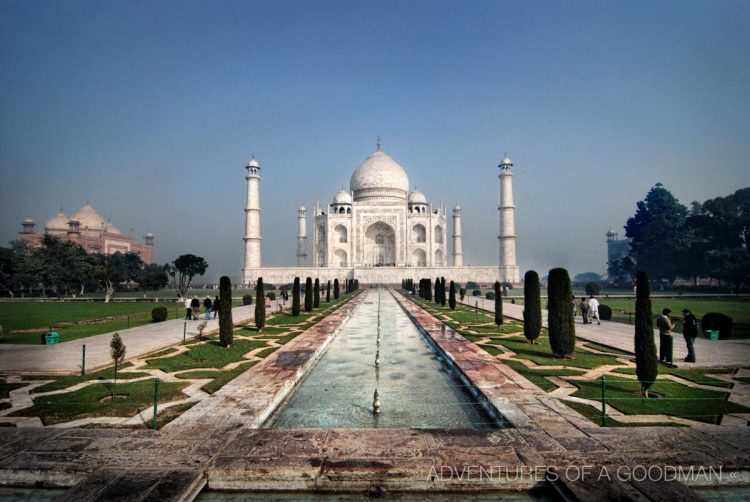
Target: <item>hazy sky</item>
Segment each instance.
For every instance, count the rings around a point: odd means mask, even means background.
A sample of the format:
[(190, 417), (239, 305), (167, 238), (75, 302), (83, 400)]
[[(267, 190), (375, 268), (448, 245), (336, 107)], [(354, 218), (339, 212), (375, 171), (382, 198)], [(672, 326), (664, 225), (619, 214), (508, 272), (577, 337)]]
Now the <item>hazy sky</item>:
[(565, 266), (574, 273), (606, 270), (605, 233), (610, 226), (624, 235), (623, 224), (653, 185), (661, 181), (683, 203), (726, 195), (750, 184), (750, 1), (437, 2), (399, 1), (136, 2), (0, 0), (0, 166), (3, 182), (0, 201), (0, 246), (18, 237), (22, 218), (32, 216), (40, 227), (62, 207), (69, 216), (87, 201), (122, 231), (156, 234), (155, 260), (161, 264), (189, 251), (207, 258), (210, 279), (226, 274), (238, 279), (242, 265), (246, 162), (253, 153), (261, 162), (263, 265), (295, 264), (297, 206), (329, 201), (343, 184), (348, 190), (350, 174), (375, 148), (377, 133), (382, 134), (384, 150), (405, 168), (411, 181), (433, 201), (463, 207), (464, 264), (498, 263), (498, 163), (506, 150), (515, 162), (514, 189), (520, 270)]

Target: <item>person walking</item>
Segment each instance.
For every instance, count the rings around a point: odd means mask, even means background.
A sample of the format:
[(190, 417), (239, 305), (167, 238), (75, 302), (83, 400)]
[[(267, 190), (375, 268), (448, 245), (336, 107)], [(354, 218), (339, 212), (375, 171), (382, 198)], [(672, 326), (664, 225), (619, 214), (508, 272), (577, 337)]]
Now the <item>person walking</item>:
[(672, 311), (666, 307), (657, 319), (657, 326), (659, 330), (660, 340), (659, 361), (669, 365), (672, 361), (672, 331), (675, 325), (669, 315)]
[(696, 363), (696, 356), (694, 346), (694, 342), (699, 332), (698, 328), (699, 324), (697, 319), (688, 308), (682, 309), (683, 317), (683, 335), (687, 346), (688, 354), (684, 361), (692, 363)]
[(597, 299), (591, 294), (588, 304), (589, 304), (589, 311), (590, 323), (593, 324), (593, 319), (596, 318), (598, 325), (601, 325), (598, 311), (599, 303)]
[(572, 312), (574, 320), (576, 316), (578, 307), (575, 296), (573, 296), (572, 299), (571, 308), (572, 306)]
[(213, 302), (213, 318), (216, 319), (217, 317), (218, 312), (219, 308), (219, 296), (216, 296)]
[(589, 300), (584, 297), (582, 299), (580, 306), (582, 314), (583, 322), (583, 324), (589, 324), (589, 305), (588, 301)]
[(211, 316), (212, 302), (209, 296), (207, 295), (204, 300), (203, 303), (205, 316), (205, 320), (210, 320)]
[(196, 295), (192, 297), (191, 304), (193, 320), (198, 320), (198, 317), (200, 309), (200, 302)]
[(191, 298), (186, 298), (184, 302), (184, 304), (186, 311), (185, 320), (191, 320), (192, 318)]

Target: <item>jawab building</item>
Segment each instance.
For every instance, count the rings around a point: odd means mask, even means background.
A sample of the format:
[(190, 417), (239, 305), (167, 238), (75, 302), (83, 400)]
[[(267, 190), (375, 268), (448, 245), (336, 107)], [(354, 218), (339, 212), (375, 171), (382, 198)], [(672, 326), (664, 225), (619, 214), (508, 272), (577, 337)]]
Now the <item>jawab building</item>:
[(332, 280), (357, 279), (363, 284), (398, 284), (402, 279), (443, 276), (450, 280), (486, 283), (498, 280), (517, 284), (520, 280), (515, 251), (514, 207), (512, 192), (512, 161), (506, 156), (500, 163), (500, 200), (499, 265), (463, 267), (461, 212), (460, 206), (453, 207), (450, 218), (443, 203), (433, 207), (421, 191), (409, 191), (410, 183), (406, 171), (377, 145), (377, 149), (351, 174), (349, 191), (340, 190), (326, 207), (313, 207), (311, 243), (307, 242), (307, 211), (304, 206), (298, 209), (297, 267), (263, 267), (261, 259), (260, 210), (260, 164), (254, 157), (246, 166), (247, 193), (245, 237), (245, 258), (242, 273), (243, 284), (253, 284), (259, 276), (273, 284), (288, 284), (297, 276)]

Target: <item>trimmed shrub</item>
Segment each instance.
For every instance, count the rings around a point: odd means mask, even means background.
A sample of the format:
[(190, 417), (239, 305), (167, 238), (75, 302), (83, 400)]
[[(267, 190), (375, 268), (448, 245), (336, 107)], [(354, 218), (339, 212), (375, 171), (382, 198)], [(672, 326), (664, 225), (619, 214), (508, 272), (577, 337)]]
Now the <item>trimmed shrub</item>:
[(495, 282), (494, 287), (494, 321), (497, 326), (503, 324), (503, 308), (502, 301), (501, 286), (500, 282)]
[(292, 289), (293, 293), (292, 310), (292, 316), (299, 316), (300, 312), (300, 277), (295, 277)]
[(314, 294), (313, 299), (314, 303), (313, 304), (314, 308), (319, 308), (320, 306), (320, 285), (319, 278), (316, 278), (314, 284)]
[(636, 275), (635, 335), (634, 340), (634, 345), (636, 361), (636, 373), (641, 385), (642, 392), (645, 396), (656, 379), (658, 374), (658, 364), (654, 334), (654, 330), (648, 273), (639, 270)]
[(220, 330), (220, 344), (224, 347), (230, 347), (233, 343), (232, 299), (231, 280), (228, 276), (221, 276), (219, 283), (219, 291), (220, 289), (218, 312)]
[(587, 295), (592, 296), (590, 295), (597, 296), (600, 294), (600, 288), (598, 284), (594, 282), (588, 282), (585, 286), (585, 291)]
[(468, 281), (465, 286), (465, 289), (470, 290), (476, 290), (481, 289), (480, 285), (476, 282), (472, 281)]
[(495, 300), (496, 298), (496, 294), (493, 292), (488, 292), (485, 294), (485, 298), (489, 300)]
[(252, 295), (248, 294), (244, 294), (246, 295), (243, 295), (242, 300), (243, 305), (247, 306), (248, 305), (252, 305), (253, 301), (253, 299)]
[(523, 313), (524, 323), (524, 336), (531, 344), (538, 338), (541, 332), (542, 324), (542, 319), (540, 289), (539, 275), (536, 271), (530, 270), (526, 272), (524, 279), (524, 309)]
[(273, 301), (276, 299), (276, 295), (275, 292), (268, 292), (266, 296), (269, 300)]
[(702, 330), (710, 330), (719, 332), (719, 339), (727, 339), (731, 337), (733, 326), (733, 318), (721, 313), (707, 313), (700, 320)]
[(427, 278), (425, 284), (425, 300), (430, 301), (432, 301), (432, 283), (431, 279)]
[(166, 320), (168, 316), (168, 309), (163, 306), (159, 306), (161, 307), (156, 307), (152, 309), (151, 313), (152, 321), (155, 323), (162, 322)]
[(313, 307), (313, 292), (312, 279), (309, 277), (306, 278), (305, 288), (304, 311), (308, 312), (312, 311)]
[(331, 282), (329, 279), (327, 282), (326, 291), (326, 295), (325, 299), (326, 303), (330, 303), (331, 293)]
[(612, 310), (609, 306), (604, 304), (600, 304), (598, 308), (599, 319), (602, 320), (606, 320), (608, 321), (612, 319)]
[(256, 286), (256, 297), (258, 300), (255, 306), (255, 314), (254, 319), (256, 328), (260, 333), (265, 325), (266, 310), (265, 309), (265, 303), (262, 299), (264, 290), (262, 278), (258, 278)]
[(472, 296), (476, 297), (480, 297), (481, 295), (481, 290), (477, 289), (476, 289), (472, 291)]
[(459, 296), (461, 301), (463, 301), (465, 297), (466, 293), (466, 288), (460, 288), (459, 291)]
[(575, 331), (573, 313), (571, 308), (572, 298), (572, 289), (568, 271), (562, 267), (550, 270), (548, 278), (548, 299), (549, 305), (548, 314), (549, 339), (553, 354), (557, 357), (563, 357), (573, 355), (575, 348)]
[(447, 300), (446, 285), (446, 281), (444, 277), (441, 277), (440, 282), (441, 283), (440, 290), (440, 302), (443, 307), (446, 305)]
[(451, 310), (455, 310), (456, 306), (456, 290), (455, 285), (453, 281), (450, 281), (449, 288), (449, 296), (448, 303)]
[(333, 287), (334, 299), (338, 301), (340, 294), (340, 289), (339, 280), (335, 278)]

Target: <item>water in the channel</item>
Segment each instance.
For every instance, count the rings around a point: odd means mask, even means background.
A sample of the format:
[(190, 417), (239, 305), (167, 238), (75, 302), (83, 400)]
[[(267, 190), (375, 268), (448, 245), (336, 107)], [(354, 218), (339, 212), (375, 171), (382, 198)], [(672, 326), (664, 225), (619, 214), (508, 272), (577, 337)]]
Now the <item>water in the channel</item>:
[[(284, 405), (271, 418), (267, 426), (278, 428), (484, 428), (496, 427), (496, 423), (486, 415), (452, 372), (426, 342), (414, 324), (386, 289), (370, 289), (363, 292), (366, 297), (335, 337), (327, 351)], [(380, 413), (373, 413), (373, 395), (377, 388), (380, 402)], [(378, 344), (378, 311), (380, 320), (380, 343)], [(376, 367), (376, 358), (379, 350), (380, 365)]]

